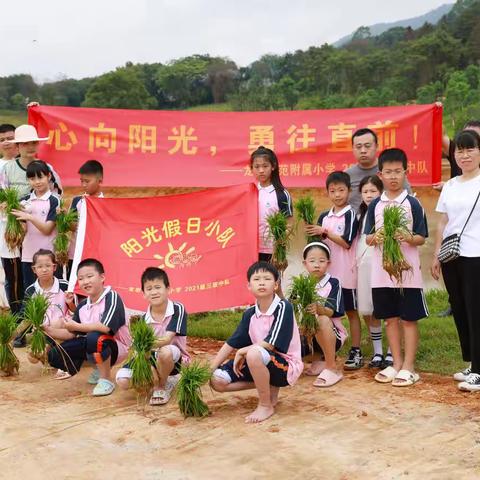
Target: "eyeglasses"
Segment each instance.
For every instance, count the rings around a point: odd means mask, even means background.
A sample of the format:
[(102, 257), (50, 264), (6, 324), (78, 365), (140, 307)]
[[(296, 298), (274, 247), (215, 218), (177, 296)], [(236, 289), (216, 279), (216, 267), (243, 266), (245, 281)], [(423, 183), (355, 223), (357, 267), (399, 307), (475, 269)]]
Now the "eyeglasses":
[(399, 170), (386, 170), (382, 171), (382, 176), (389, 178), (398, 177), (405, 173), (405, 170), (401, 169), (397, 169)]

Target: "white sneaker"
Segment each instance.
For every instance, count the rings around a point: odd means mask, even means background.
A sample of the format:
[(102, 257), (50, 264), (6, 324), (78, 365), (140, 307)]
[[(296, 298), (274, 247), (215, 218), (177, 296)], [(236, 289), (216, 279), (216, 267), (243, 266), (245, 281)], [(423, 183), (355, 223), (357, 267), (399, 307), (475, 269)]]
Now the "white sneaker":
[(465, 381), (458, 384), (458, 388), (463, 391), (468, 391), (472, 392), (476, 391), (480, 391), (480, 374), (472, 373), (470, 373)]
[(466, 368), (462, 371), (458, 372), (453, 375), (454, 380), (460, 382), (464, 382), (468, 379), (467, 378), (471, 373), (471, 364), (470, 366)]

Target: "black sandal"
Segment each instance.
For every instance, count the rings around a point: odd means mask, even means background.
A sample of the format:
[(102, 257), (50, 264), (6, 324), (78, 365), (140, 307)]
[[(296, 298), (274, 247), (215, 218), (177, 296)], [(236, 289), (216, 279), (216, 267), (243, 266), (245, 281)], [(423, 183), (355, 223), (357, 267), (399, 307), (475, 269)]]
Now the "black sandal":
[(383, 368), (384, 364), (384, 359), (383, 355), (379, 354), (375, 354), (372, 358), (368, 365), (369, 368), (374, 368), (379, 369)]

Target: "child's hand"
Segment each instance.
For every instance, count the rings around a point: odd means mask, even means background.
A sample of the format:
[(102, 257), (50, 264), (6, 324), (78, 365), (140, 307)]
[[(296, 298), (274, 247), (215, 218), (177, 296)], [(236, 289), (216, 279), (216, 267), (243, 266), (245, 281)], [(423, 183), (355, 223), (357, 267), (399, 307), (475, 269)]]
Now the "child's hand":
[(234, 373), (240, 377), (243, 377), (243, 373), (241, 371), (245, 363), (246, 357), (246, 352), (242, 352), (242, 350), (237, 350), (234, 360), (233, 367)]
[(168, 338), (164, 336), (165, 337), (160, 337), (155, 340), (153, 346), (154, 349), (158, 349), (166, 345), (168, 341)]
[(435, 256), (433, 260), (430, 268), (431, 274), (434, 279), (438, 281), (440, 278), (441, 272), (441, 268), (440, 263), (436, 255)]
[(377, 230), (374, 235), (374, 239), (375, 245), (379, 245), (383, 244), (384, 240), (384, 231), (382, 230)]
[(32, 214), (25, 211), (17, 210), (14, 209), (10, 212), (20, 221), (28, 221), (32, 219), (33, 218)]
[(70, 305), (73, 304), (74, 304), (74, 299), (75, 297), (73, 292), (66, 292), (65, 295), (65, 302)]
[(76, 331), (78, 327), (78, 323), (72, 320), (73, 319), (66, 318), (64, 323), (64, 327), (70, 332), (74, 332)]
[(6, 211), (7, 206), (6, 202), (0, 202), (0, 213), (2, 213)]
[(326, 234), (326, 229), (323, 227), (319, 225), (305, 225), (305, 232), (310, 236), (322, 236), (325, 232)]
[(318, 313), (318, 309), (319, 305), (315, 303), (311, 303), (313, 304), (308, 305), (305, 310), (309, 313), (315, 315)]
[(56, 214), (58, 215), (60, 214), (64, 214), (68, 212), (68, 209), (66, 207), (62, 207), (58, 206), (56, 209)]
[(395, 239), (400, 242), (404, 242), (409, 243), (412, 241), (413, 237), (412, 233), (410, 232), (404, 231), (406, 232), (397, 232), (395, 235)]

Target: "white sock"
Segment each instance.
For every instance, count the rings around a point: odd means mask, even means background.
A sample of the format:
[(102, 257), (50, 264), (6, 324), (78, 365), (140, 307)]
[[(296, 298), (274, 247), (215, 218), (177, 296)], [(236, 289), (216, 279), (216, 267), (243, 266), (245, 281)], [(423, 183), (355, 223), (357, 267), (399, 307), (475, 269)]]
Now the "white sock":
[(388, 356), (392, 357), (391, 350), (389, 346), (387, 352), (386, 356)]
[(382, 328), (381, 326), (377, 327), (374, 327), (370, 326), (369, 329), (374, 351), (375, 356), (376, 355), (383, 355), (382, 336)]

